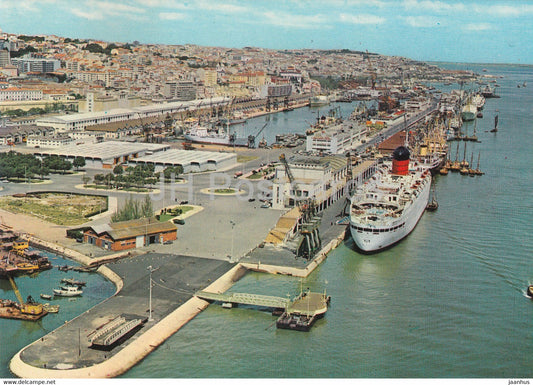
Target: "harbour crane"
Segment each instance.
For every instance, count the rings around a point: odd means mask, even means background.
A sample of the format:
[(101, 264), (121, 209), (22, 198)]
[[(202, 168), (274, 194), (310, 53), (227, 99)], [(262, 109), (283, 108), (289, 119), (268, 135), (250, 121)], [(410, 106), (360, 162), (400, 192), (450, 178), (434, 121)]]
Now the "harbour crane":
[(248, 138), (248, 148), (255, 148), (255, 139), (258, 137), (268, 124), (270, 122), (266, 122), (258, 132), (254, 135), (249, 135)]
[(377, 75), (372, 65), (372, 63), (370, 59), (370, 55), (367, 48), (366, 53), (366, 55), (365, 56), (368, 62), (368, 70), (370, 74), (371, 78), (371, 89), (375, 90), (376, 80)]
[(139, 119), (143, 132), (143, 133), (145, 140), (146, 143), (150, 143), (152, 142), (153, 134), (151, 129), (149, 125), (145, 124), (142, 118), (140, 113), (138, 113)]
[(28, 315), (34, 315), (34, 316), (42, 314), (44, 310), (43, 305), (34, 301), (32, 297), (28, 296), (27, 300), (28, 301), (24, 302), (16, 284), (13, 278), (8, 274), (8, 278), (18, 300), (20, 307), (20, 313)]

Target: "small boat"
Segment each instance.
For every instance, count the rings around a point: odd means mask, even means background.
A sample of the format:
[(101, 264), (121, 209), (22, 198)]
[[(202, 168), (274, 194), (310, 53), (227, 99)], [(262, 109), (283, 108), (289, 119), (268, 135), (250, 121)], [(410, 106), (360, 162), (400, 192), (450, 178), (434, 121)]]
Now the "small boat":
[(43, 309), (47, 311), (49, 313), (58, 313), (59, 311), (60, 306), (58, 305), (50, 305), (49, 303), (45, 303), (44, 305), (43, 303)]
[(529, 285), (527, 289), (527, 295), (533, 299), (533, 285)]
[(96, 272), (97, 269), (98, 271), (99, 266), (93, 266), (89, 267), (76, 267), (71, 270), (73, 270), (79, 272), (86, 272), (90, 273), (92, 272)]
[(62, 281), (61, 282), (71, 286), (79, 286), (77, 287), (85, 286), (87, 282), (75, 280), (72, 278), (64, 278), (60, 280)]
[(69, 286), (62, 286), (58, 289), (53, 289), (54, 295), (56, 296), (71, 297), (76, 296), (80, 296), (83, 292), (79, 287)]
[(40, 296), (42, 299), (46, 299), (48, 300), (52, 299), (52, 296), (47, 294), (42, 294), (41, 292)]
[(17, 263), (16, 265), (19, 272), (30, 273), (31, 273), (38, 270), (39, 266), (34, 264), (25, 262), (20, 262), (22, 263)]
[(436, 198), (436, 194), (434, 184), (431, 191), (432, 192), (432, 196), (431, 201), (428, 202), (426, 206), (426, 210), (429, 211), (436, 211), (438, 208), (438, 203)]
[(496, 132), (498, 131), (497, 127), (498, 123), (498, 115), (496, 115), (494, 119), (494, 127), (491, 131), (490, 129), (490, 132)]

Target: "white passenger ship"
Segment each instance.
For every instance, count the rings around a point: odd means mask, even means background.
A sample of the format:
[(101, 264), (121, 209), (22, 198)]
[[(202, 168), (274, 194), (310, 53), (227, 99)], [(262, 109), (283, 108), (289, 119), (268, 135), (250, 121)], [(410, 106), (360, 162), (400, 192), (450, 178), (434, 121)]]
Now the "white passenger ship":
[(366, 183), (358, 187), (351, 199), (350, 224), (352, 238), (360, 250), (368, 252), (380, 250), (392, 245), (406, 237), (415, 227), (424, 211), (428, 202), (431, 183), (431, 172), (426, 168), (409, 166), (409, 159), (410, 154), (407, 148), (400, 146), (394, 151), (392, 162), (384, 162)]

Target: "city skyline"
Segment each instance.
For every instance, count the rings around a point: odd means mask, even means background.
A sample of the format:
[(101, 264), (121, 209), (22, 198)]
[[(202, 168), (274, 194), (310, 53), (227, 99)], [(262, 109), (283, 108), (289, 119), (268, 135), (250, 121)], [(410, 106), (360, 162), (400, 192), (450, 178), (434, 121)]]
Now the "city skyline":
[(533, 1), (520, 2), (500, 1), (448, 1), (330, 0), (323, 2), (298, 0), (276, 1), (241, 1), (193, 0), (185, 2), (173, 0), (87, 1), (45, 0), (3, 0), (0, 4), (0, 27), (4, 32), (32, 35), (41, 34), (119, 42), (139, 41), (144, 44), (191, 44), (237, 48), (249, 46), (277, 49), (348, 49), (374, 52), (386, 55), (407, 57), (417, 60), (436, 61), (533, 64), (533, 53), (521, 47), (523, 41), (532, 41)]

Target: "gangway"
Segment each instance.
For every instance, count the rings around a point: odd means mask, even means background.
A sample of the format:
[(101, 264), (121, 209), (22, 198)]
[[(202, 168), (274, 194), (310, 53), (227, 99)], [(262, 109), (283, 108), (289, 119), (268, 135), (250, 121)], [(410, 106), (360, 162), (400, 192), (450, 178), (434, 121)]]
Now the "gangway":
[(222, 302), (222, 306), (229, 308), (239, 304), (250, 305), (273, 308), (274, 310), (272, 314), (275, 315), (277, 310), (280, 315), (275, 324), (278, 328), (302, 331), (309, 331), (318, 318), (322, 318), (326, 312), (331, 298), (324, 293), (313, 293), (308, 290), (293, 298), (294, 299), (243, 293), (214, 293), (203, 291), (199, 291), (194, 295), (205, 300)]
[(210, 301), (218, 301), (227, 304), (239, 304), (273, 308), (276, 309), (284, 309), (292, 302), (287, 298), (244, 293), (213, 293), (205, 291), (199, 291), (194, 295), (202, 299)]

